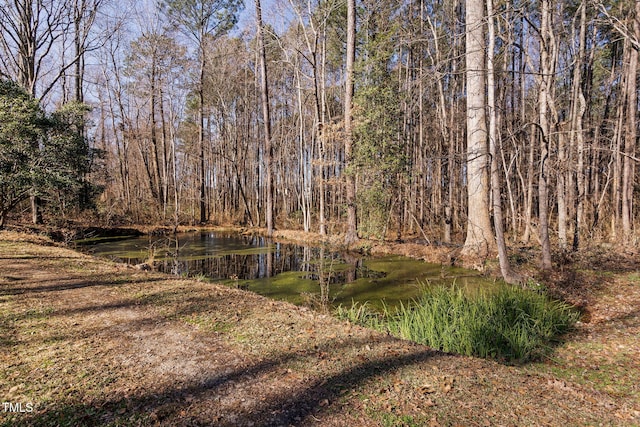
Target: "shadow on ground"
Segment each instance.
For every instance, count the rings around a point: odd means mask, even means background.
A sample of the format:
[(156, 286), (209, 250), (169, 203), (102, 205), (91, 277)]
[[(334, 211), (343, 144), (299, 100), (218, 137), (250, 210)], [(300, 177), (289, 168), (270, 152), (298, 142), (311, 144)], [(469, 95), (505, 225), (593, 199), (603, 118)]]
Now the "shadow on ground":
[[(20, 414), (5, 422), (2, 426), (31, 426), (76, 425), (97, 426), (107, 424), (115, 425), (144, 424), (177, 425), (251, 426), (308, 425), (326, 412), (340, 409), (340, 397), (366, 382), (405, 366), (423, 362), (442, 354), (418, 346), (413, 353), (364, 360), (321, 380), (316, 380), (295, 390), (285, 390), (266, 395), (268, 399), (247, 399), (248, 403), (230, 410), (220, 403), (232, 389), (242, 386), (266, 375), (277, 381), (276, 376), (291, 363), (311, 356), (315, 351), (305, 353), (289, 352), (228, 372), (212, 375), (199, 381), (192, 381), (159, 391), (151, 391), (134, 397), (110, 399), (84, 404), (53, 402), (31, 414)], [(362, 346), (363, 342), (352, 342), (342, 348)]]

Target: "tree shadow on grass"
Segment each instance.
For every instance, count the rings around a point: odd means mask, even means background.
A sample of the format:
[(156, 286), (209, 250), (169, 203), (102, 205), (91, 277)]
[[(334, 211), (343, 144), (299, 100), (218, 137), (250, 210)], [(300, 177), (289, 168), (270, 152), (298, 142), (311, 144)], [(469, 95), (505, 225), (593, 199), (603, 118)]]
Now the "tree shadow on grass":
[[(237, 387), (261, 386), (256, 381), (264, 381), (264, 376), (269, 376), (267, 383), (277, 381), (277, 376), (292, 363), (314, 357), (316, 350), (310, 349), (303, 352), (288, 352), (238, 368), (230, 372), (214, 373), (206, 378), (173, 385), (160, 391), (150, 391), (132, 398), (116, 398), (93, 402), (89, 404), (53, 403), (30, 414), (16, 414), (0, 426), (103, 425), (169, 425), (174, 426), (213, 425), (222, 427), (253, 426), (308, 425), (326, 412), (339, 409), (337, 403), (345, 391), (354, 390), (366, 382), (406, 366), (427, 361), (434, 356), (443, 357), (441, 353), (418, 346), (409, 354), (364, 358), (327, 377), (319, 378), (292, 391), (285, 388), (262, 399), (255, 396), (246, 396), (251, 403), (230, 410), (219, 403)], [(343, 344), (330, 345), (336, 353), (352, 348), (361, 348), (366, 342), (359, 339)]]
[(32, 293), (57, 292), (85, 288), (89, 288), (105, 286), (116, 286), (143, 283), (151, 283), (165, 281), (169, 279), (166, 277), (146, 277), (137, 279), (131, 278), (118, 279), (110, 278), (104, 278), (100, 279), (98, 276), (93, 280), (86, 280), (86, 278), (70, 278), (39, 281), (39, 283), (34, 285), (11, 285), (0, 287), (0, 296), (9, 295), (20, 295)]
[(54, 260), (58, 261), (67, 259), (73, 261), (82, 260), (82, 258), (78, 256), (79, 257), (72, 257), (65, 255), (44, 255), (36, 254), (38, 255), (28, 254), (18, 254), (10, 256), (0, 256), (0, 260), (24, 261), (27, 260), (37, 260), (41, 261), (50, 260)]
[[(425, 361), (439, 354), (432, 350), (423, 350), (407, 355), (396, 356), (364, 361), (321, 380), (316, 381), (294, 395), (282, 395), (278, 398), (253, 408), (247, 409), (239, 414), (240, 419), (244, 419), (247, 424), (262, 425), (307, 425), (311, 422), (311, 418), (331, 409), (332, 404), (336, 404), (336, 401), (344, 390), (352, 390), (364, 383), (381, 375), (390, 373), (402, 367)], [(236, 420), (222, 421), (221, 426), (232, 426), (236, 424)], [(323, 402), (327, 402), (324, 407)]]

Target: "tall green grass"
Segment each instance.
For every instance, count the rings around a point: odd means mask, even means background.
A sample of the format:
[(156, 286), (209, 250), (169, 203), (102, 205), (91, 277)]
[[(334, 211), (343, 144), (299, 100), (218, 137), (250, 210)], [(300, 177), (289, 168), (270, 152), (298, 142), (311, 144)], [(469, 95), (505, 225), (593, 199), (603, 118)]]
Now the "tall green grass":
[(527, 361), (539, 358), (548, 352), (551, 343), (560, 335), (569, 330), (578, 318), (578, 313), (569, 306), (561, 302), (552, 300), (544, 295), (517, 287), (504, 286), (494, 290), (470, 291), (455, 286), (426, 288), (424, 294), (417, 300), (393, 310), (385, 308), (382, 313), (376, 313), (366, 305), (355, 305), (349, 309), (341, 307), (337, 310), (337, 316), (382, 331), (387, 331), (393, 335), (448, 352), (509, 361)]

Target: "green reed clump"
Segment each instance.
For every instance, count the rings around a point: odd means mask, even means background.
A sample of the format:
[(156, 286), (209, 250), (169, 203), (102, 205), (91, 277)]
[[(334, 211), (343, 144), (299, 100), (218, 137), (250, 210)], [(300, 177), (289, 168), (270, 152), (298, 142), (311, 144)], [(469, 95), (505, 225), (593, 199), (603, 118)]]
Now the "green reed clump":
[(550, 344), (559, 335), (569, 330), (578, 318), (578, 313), (569, 306), (561, 302), (552, 300), (544, 295), (516, 287), (502, 287), (498, 289), (472, 292), (454, 286), (426, 288), (424, 294), (417, 300), (393, 310), (385, 308), (383, 313), (377, 314), (365, 305), (357, 305), (349, 309), (339, 308), (338, 316), (378, 330), (387, 331), (393, 335), (448, 352), (509, 361), (525, 361), (539, 358), (547, 352)]

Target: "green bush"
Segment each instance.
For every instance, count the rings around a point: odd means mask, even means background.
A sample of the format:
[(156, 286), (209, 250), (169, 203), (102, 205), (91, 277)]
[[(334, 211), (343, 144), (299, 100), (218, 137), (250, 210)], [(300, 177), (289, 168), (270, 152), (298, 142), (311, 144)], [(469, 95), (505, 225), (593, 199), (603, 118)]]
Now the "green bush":
[(349, 309), (341, 308), (337, 311), (338, 316), (378, 330), (387, 331), (393, 335), (448, 352), (509, 361), (525, 361), (539, 358), (547, 352), (551, 343), (561, 334), (569, 330), (578, 318), (578, 313), (569, 306), (561, 302), (552, 300), (544, 295), (516, 287), (501, 287), (497, 290), (469, 291), (454, 287), (428, 287), (422, 297), (393, 311), (386, 307), (382, 314), (376, 314), (365, 305), (357, 305)]

